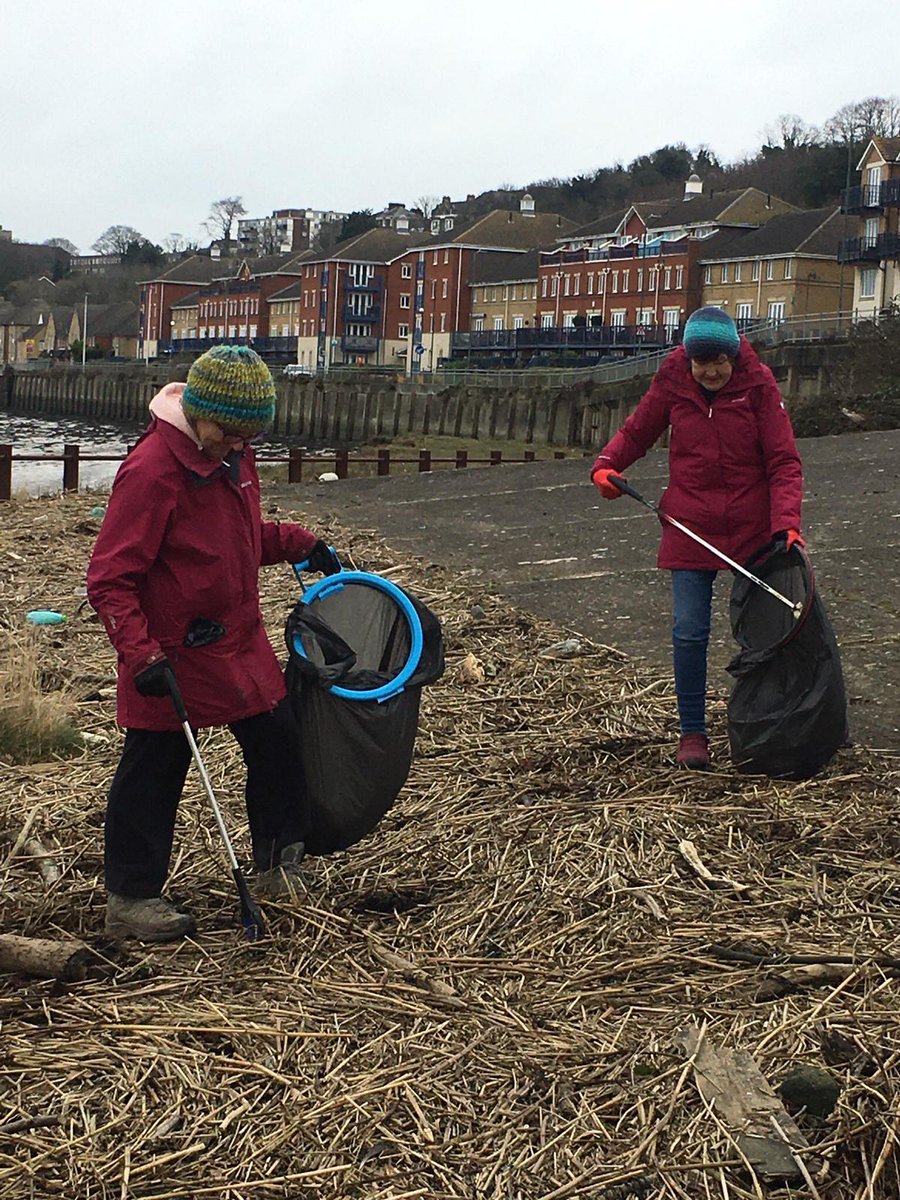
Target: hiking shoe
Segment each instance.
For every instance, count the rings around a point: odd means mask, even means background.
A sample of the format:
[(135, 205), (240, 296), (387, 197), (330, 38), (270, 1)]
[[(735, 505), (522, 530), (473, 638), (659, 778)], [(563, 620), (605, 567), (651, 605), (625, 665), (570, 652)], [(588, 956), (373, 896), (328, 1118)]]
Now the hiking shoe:
[(679, 766), (694, 770), (708, 770), (710, 766), (709, 744), (707, 736), (702, 733), (687, 733), (681, 735), (677, 755), (677, 762)]
[(107, 899), (105, 926), (106, 934), (115, 939), (131, 937), (147, 942), (163, 942), (175, 940), (194, 934), (196, 930), (196, 920), (189, 914), (180, 912), (167, 900), (160, 896), (148, 899), (123, 897), (110, 893)]
[(266, 898), (272, 899), (293, 898), (296, 894), (307, 891), (300, 867), (305, 855), (305, 843), (297, 842), (283, 848), (279, 857), (279, 864), (270, 870), (259, 872), (256, 882), (259, 894)]

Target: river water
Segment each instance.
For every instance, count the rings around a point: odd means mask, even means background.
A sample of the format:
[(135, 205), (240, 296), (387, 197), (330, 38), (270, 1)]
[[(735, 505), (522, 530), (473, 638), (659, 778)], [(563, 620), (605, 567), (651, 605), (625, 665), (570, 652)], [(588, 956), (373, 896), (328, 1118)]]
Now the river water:
[[(124, 455), (128, 446), (134, 443), (144, 428), (143, 424), (129, 422), (113, 424), (104, 424), (75, 419), (17, 415), (0, 410), (0, 444), (11, 444), (13, 448), (12, 485), (13, 494), (23, 491), (31, 495), (52, 495), (62, 490), (63, 465), (61, 461), (41, 462), (23, 462), (15, 460), (18, 455), (61, 455), (65, 444), (79, 444), (81, 455), (102, 454)], [(110, 486), (120, 463), (116, 461), (81, 462), (79, 466), (79, 486), (81, 490), (104, 489)], [(265, 443), (261, 450), (285, 450), (298, 442), (275, 439)]]

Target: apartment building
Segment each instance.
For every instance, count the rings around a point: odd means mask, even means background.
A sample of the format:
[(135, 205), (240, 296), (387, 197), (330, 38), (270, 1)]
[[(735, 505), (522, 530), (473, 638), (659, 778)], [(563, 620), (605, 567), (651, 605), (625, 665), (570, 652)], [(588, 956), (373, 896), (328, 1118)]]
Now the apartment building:
[(842, 196), (842, 211), (856, 219), (856, 229), (841, 242), (839, 258), (853, 273), (852, 308), (859, 318), (872, 317), (893, 304), (900, 303), (900, 164), (900, 138), (875, 137), (870, 141), (857, 165), (861, 175), (861, 183), (845, 190)]
[(349, 214), (332, 210), (316, 210), (308, 208), (275, 209), (268, 217), (239, 219), (237, 226), (237, 240), (240, 252), (245, 255), (254, 256), (277, 254), (298, 253), (313, 246), (323, 226), (328, 223), (342, 222)]
[(840, 241), (847, 236), (850, 218), (831, 206), (818, 209), (781, 214), (756, 230), (723, 231), (705, 241), (699, 261), (702, 287), (701, 303), (725, 309), (740, 326), (761, 320), (777, 323), (787, 318), (842, 311), (852, 296), (853, 279), (838, 258)]

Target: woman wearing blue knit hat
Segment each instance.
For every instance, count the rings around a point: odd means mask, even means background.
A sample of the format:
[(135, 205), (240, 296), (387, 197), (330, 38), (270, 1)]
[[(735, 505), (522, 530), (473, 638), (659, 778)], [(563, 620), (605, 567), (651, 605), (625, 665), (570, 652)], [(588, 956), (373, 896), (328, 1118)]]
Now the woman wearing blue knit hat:
[(106, 930), (112, 936), (165, 942), (194, 932), (194, 917), (176, 909), (162, 893), (168, 871), (177, 809), (192, 754), (171, 699), (169, 681), (173, 674), (194, 728), (227, 725), (239, 743), (247, 769), (245, 796), (259, 890), (273, 896), (292, 892), (303, 856), (308, 816), (299, 742), (280, 667), (262, 622), (258, 578), (260, 565), (307, 560), (313, 570), (329, 574), (341, 568), (332, 551), (306, 527), (262, 520), (259, 482), (251, 442), (275, 421), (275, 387), (267, 364), (247, 346), (221, 345), (206, 352), (191, 365), (186, 384), (170, 383), (150, 401), (151, 425), (119, 468), (87, 572), (88, 596), (118, 654), (117, 719), (126, 732), (122, 756), (108, 796), (105, 833)]
[[(784, 538), (788, 547), (801, 539), (802, 470), (791, 424), (775, 379), (723, 309), (707, 307), (696, 310), (686, 322), (682, 344), (666, 357), (637, 408), (594, 461), (591, 479), (605, 499), (618, 500), (622, 494), (609, 477), (620, 475), (670, 429), (669, 482), (659, 506), (661, 512), (681, 522), (736, 561), (744, 562), (769, 539)], [(673, 601), (673, 660), (681, 732), (676, 762), (691, 769), (708, 769), (710, 762), (705, 710), (708, 649), (713, 581), (725, 563), (670, 523), (663, 521), (658, 566), (671, 572)]]

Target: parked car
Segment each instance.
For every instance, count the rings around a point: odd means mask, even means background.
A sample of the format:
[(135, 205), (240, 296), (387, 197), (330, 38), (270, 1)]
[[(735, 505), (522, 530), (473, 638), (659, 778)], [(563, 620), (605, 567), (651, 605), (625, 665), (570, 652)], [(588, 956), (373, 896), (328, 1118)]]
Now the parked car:
[(303, 376), (308, 377), (316, 374), (315, 369), (307, 365), (296, 363), (285, 364), (283, 370), (283, 374), (289, 376)]

